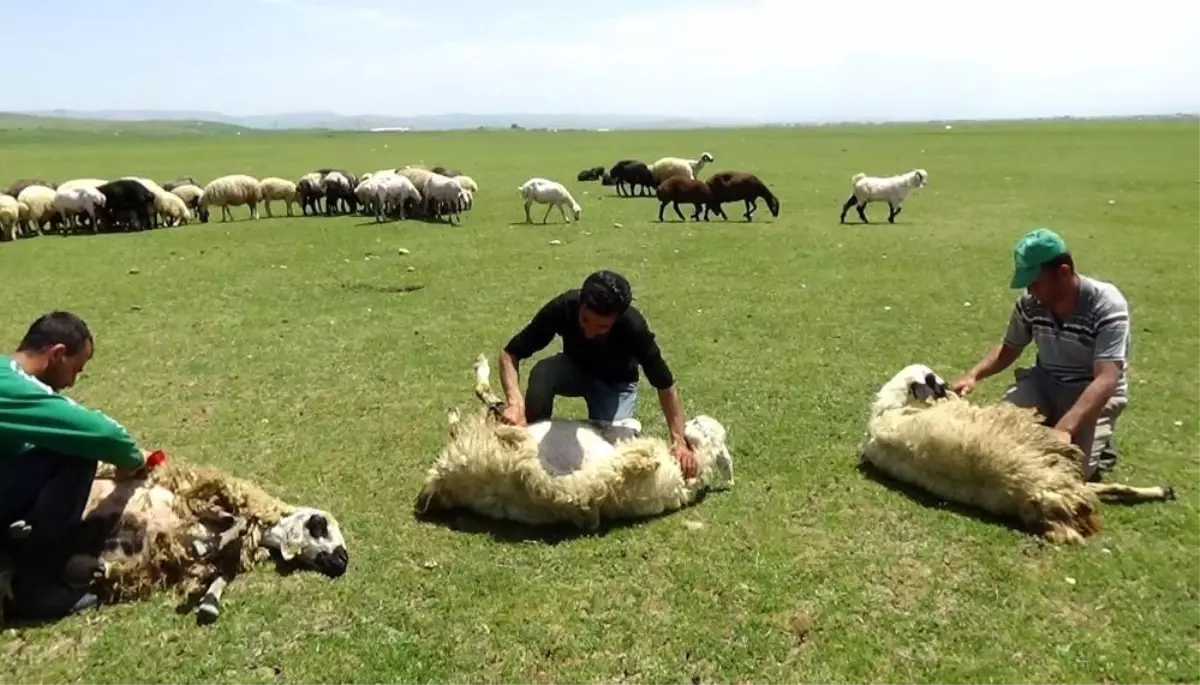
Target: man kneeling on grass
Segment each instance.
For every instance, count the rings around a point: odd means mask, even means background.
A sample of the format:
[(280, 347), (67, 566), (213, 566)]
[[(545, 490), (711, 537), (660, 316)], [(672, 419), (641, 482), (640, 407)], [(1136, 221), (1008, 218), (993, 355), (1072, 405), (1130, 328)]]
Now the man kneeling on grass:
[(1001, 372), (1019, 358), (1030, 342), (1038, 348), (1035, 366), (1015, 371), (1015, 382), (1006, 390), (1005, 399), (1014, 405), (1038, 409), (1048, 425), (1056, 429), (1062, 439), (1078, 446), (1084, 454), (1083, 472), (1088, 481), (1099, 481), (1101, 472), (1113, 469), (1117, 458), (1111, 442), (1115, 423), (1127, 404), (1127, 357), (1130, 340), (1128, 303), (1115, 285), (1077, 273), (1073, 258), (1062, 238), (1048, 229), (1037, 229), (1024, 236), (1013, 249), (1014, 268), (1010, 287), (1027, 291), (1016, 300), (1001, 344), (994, 346), (979, 363), (951, 385), (954, 392), (969, 394), (978, 381)]
[[(657, 389), (660, 403), (672, 440), (672, 450), (686, 478), (696, 475), (696, 460), (684, 436), (683, 411), (674, 380), (644, 317), (633, 305), (630, 285), (624, 277), (612, 271), (598, 271), (588, 276), (580, 289), (569, 290), (548, 301), (525, 327), (513, 337), (500, 353), (501, 379), (508, 405), (502, 418), (508, 423), (524, 426), (551, 418), (555, 396), (584, 397), (592, 422), (612, 423), (633, 417), (637, 402), (638, 364), (645, 371), (648, 381)], [(546, 347), (557, 334), (563, 339), (563, 351), (535, 364), (530, 372), (526, 396), (521, 396), (518, 363)]]
[(87, 409), (57, 391), (72, 386), (94, 353), (93, 339), (87, 326), (78, 316), (65, 312), (51, 312), (33, 322), (14, 354), (0, 357), (0, 571), (11, 570), (13, 596), (6, 607), (12, 615), (36, 619), (55, 619), (99, 604), (96, 596), (85, 589), (71, 586), (64, 577), (72, 543), (88, 499), (99, 460), (134, 473), (144, 468), (147, 455), (119, 423), (98, 411)]

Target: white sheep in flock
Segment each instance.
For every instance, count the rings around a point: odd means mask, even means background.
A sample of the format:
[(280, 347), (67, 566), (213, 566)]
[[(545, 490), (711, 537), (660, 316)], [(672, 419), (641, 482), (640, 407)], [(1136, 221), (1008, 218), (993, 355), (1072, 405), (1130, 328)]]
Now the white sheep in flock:
[(293, 203), (299, 202), (299, 193), (296, 183), (282, 178), (274, 177), (268, 177), (260, 180), (260, 193), (268, 218), (273, 217), (270, 202), (274, 200), (280, 200), (285, 203), (287, 216), (294, 216)]
[(46, 186), (35, 185), (24, 188), (15, 199), (29, 207), (25, 226), (35, 232), (39, 233), (43, 232), (45, 224), (49, 223), (53, 229), (58, 227), (58, 214), (54, 206), (56, 191)]
[[(284, 565), (315, 570), (332, 579), (342, 576), (348, 568), (349, 556), (336, 519), (321, 510), (287, 504), (253, 484), (216, 469), (163, 464), (142, 477), (121, 476), (111, 465), (101, 464), (92, 485), (78, 537), (68, 564), (68, 577), (77, 584), (90, 584), (103, 600), (111, 603), (145, 599), (157, 590), (170, 589), (195, 603), (199, 620), (214, 620), (219, 616), (222, 592), (235, 577), (275, 554)], [(11, 595), (8, 579), (0, 575), (0, 596)]]
[(109, 182), (103, 179), (87, 178), (69, 180), (57, 186), (57, 190), (68, 190), (74, 188), (79, 188), (83, 187), (96, 188)]
[(257, 204), (262, 201), (261, 189), (257, 178), (243, 174), (232, 174), (219, 177), (211, 181), (205, 186), (200, 202), (202, 208), (213, 206), (221, 206), (222, 222), (233, 219), (232, 206), (249, 205), (250, 219), (258, 219)]
[(171, 226), (184, 225), (192, 221), (194, 217), (186, 201), (173, 191), (164, 191), (155, 195), (154, 207), (156, 211), (163, 219), (164, 225)]
[(570, 205), (574, 218), (578, 221), (581, 215), (581, 207), (563, 185), (557, 182), (542, 178), (531, 178), (518, 187), (518, 192), (525, 201), (524, 206), (527, 223), (532, 223), (530, 209), (533, 203), (545, 204), (549, 205), (543, 219), (543, 224), (547, 223), (548, 216), (554, 207), (559, 208), (565, 222), (569, 224), (570, 220), (567, 216), (565, 207)]
[(77, 186), (56, 190), (53, 205), (56, 212), (66, 221), (78, 228), (81, 214), (88, 216), (93, 233), (98, 232), (99, 226), (97, 218), (97, 213), (100, 208), (104, 207), (106, 200), (105, 196), (94, 187), (84, 186)]
[(890, 207), (888, 222), (893, 224), (895, 218), (902, 210), (901, 204), (911, 189), (925, 186), (928, 181), (928, 173), (923, 169), (914, 169), (906, 173), (889, 177), (870, 177), (863, 173), (857, 173), (852, 178), (852, 192), (841, 210), (840, 222), (844, 223), (846, 214), (850, 208), (855, 206), (863, 223), (869, 223), (865, 211), (867, 204), (876, 201), (886, 201)]
[(699, 159), (688, 159), (676, 157), (664, 157), (657, 160), (649, 166), (651, 173), (656, 184), (660, 184), (668, 178), (680, 176), (690, 179), (694, 179), (698, 177), (700, 171), (705, 165), (714, 162), (714, 156), (708, 152), (703, 152)]
[(452, 178), (469, 193), (467, 197), (467, 204), (463, 209), (470, 210), (473, 206), (473, 196), (479, 192), (478, 184), (470, 176), (460, 175)]
[(9, 195), (0, 195), (0, 240), (14, 240), (19, 236), (20, 224), (28, 219), (28, 206)]
[(603, 520), (648, 517), (692, 505), (707, 491), (733, 486), (733, 467), (723, 426), (708, 416), (697, 416), (685, 423), (685, 437), (694, 451), (699, 469), (697, 477), (686, 480), (666, 440), (640, 436), (636, 419), (598, 426), (586, 421), (553, 419), (518, 428), (498, 421), (504, 403), (490, 391), (488, 362), (482, 355), (476, 361), (475, 393), (487, 407), (461, 420), (455, 410), (450, 413), (450, 438), (431, 468), (415, 503), (416, 513), (423, 514), (462, 507), (488, 517), (533, 525), (568, 522), (586, 530), (595, 530)]
[(398, 212), (400, 220), (405, 218), (404, 210), (406, 203), (411, 202), (418, 207), (423, 200), (422, 194), (410, 180), (405, 176), (393, 173), (393, 174), (383, 176), (379, 183), (379, 203), (384, 213)]
[(1035, 410), (1021, 408), (1006, 402), (987, 406), (976, 405), (948, 390), (945, 381), (927, 366), (916, 364), (903, 368), (879, 390), (870, 413), (867, 434), (861, 446), (861, 458), (893, 479), (921, 488), (946, 500), (982, 509), (998, 517), (1019, 520), (1028, 529), (1055, 543), (1077, 543), (1101, 530), (1100, 496), (1134, 502), (1176, 499), (1173, 488), (1166, 486), (1139, 488), (1118, 484), (1086, 483), (1083, 478), (1081, 449), (1061, 439), (1052, 428), (1040, 424)]
[(182, 184), (172, 188), (169, 192), (182, 200), (187, 208), (193, 212), (201, 221), (207, 223), (209, 215), (207, 208), (201, 206), (200, 200), (203, 194), (203, 189), (198, 186), (191, 184)]
[(432, 173), (426, 180), (421, 192), (427, 216), (440, 217), (443, 213), (447, 214), (451, 222), (457, 217), (461, 220), (460, 213), (471, 202), (470, 191), (458, 183), (456, 179)]

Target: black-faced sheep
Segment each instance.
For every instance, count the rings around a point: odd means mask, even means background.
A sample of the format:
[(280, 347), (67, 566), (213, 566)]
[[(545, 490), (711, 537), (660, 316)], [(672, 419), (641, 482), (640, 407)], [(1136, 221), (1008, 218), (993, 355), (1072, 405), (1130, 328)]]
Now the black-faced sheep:
[[(680, 203), (686, 203), (695, 205), (695, 212), (692, 219), (699, 220), (711, 196), (711, 192), (707, 183), (693, 178), (688, 178), (681, 176), (672, 176), (658, 186), (656, 194), (657, 198), (660, 202), (658, 217), (660, 222), (664, 220), (663, 214), (668, 203), (672, 203), (675, 212), (681, 220), (686, 220), (679, 207)], [(706, 211), (704, 221), (708, 220)]]
[(870, 177), (863, 173), (857, 173), (852, 178), (852, 193), (841, 208), (840, 223), (844, 223), (846, 214), (851, 207), (855, 207), (863, 223), (869, 223), (865, 211), (867, 204), (876, 201), (887, 201), (889, 208), (888, 223), (894, 223), (895, 218), (902, 210), (901, 204), (911, 189), (925, 186), (928, 181), (928, 173), (923, 169), (914, 169), (906, 173), (889, 177)]
[(772, 215), (778, 217), (780, 209), (780, 202), (757, 176), (746, 172), (726, 171), (715, 174), (707, 180), (711, 195), (705, 217), (711, 211), (725, 219), (728, 219), (721, 207), (724, 202), (744, 201), (746, 209), (744, 216), (747, 221), (751, 221), (753, 213), (757, 210), (756, 200), (760, 197), (764, 199)]
[(677, 176), (694, 179), (698, 177), (700, 171), (705, 165), (714, 161), (713, 155), (708, 152), (704, 152), (699, 159), (688, 159), (676, 157), (664, 157), (657, 160), (649, 166), (657, 186), (667, 179)]

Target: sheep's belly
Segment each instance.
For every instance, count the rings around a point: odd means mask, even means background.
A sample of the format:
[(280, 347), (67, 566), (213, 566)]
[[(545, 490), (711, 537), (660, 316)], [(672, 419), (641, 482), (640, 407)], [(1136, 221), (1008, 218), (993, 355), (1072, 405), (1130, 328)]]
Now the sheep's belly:
[(611, 459), (616, 452), (614, 445), (605, 440), (593, 427), (584, 422), (546, 421), (529, 426), (530, 434), (538, 444), (539, 460), (549, 474), (564, 475), (590, 466), (594, 463)]

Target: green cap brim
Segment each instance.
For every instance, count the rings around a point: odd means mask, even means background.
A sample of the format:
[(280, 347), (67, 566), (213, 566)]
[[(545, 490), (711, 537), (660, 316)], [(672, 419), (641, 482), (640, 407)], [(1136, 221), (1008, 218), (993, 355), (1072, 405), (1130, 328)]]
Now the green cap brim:
[(1015, 270), (1010, 284), (1010, 288), (1017, 289), (1026, 289), (1032, 282), (1036, 280), (1040, 267), (1035, 267), (1030, 269)]

